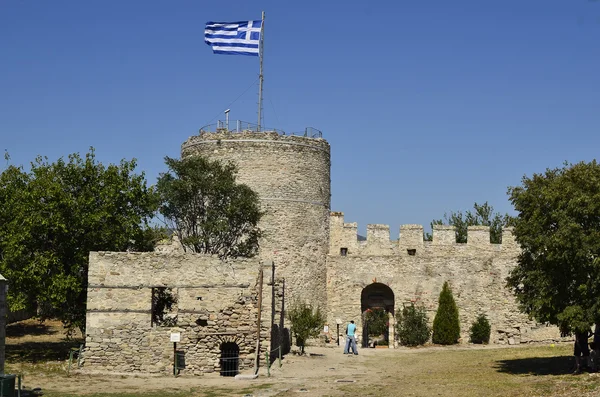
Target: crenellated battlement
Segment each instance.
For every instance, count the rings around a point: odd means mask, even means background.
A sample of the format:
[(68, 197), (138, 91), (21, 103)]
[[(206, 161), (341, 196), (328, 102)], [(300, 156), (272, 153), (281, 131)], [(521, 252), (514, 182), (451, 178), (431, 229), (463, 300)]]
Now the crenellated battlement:
[(344, 256), (359, 255), (414, 255), (420, 250), (425, 248), (429, 251), (437, 249), (447, 250), (452, 247), (460, 249), (478, 249), (499, 251), (504, 250), (513, 250), (518, 249), (511, 228), (503, 228), (503, 244), (490, 244), (490, 231), (488, 226), (468, 226), (467, 244), (456, 243), (456, 231), (454, 226), (446, 225), (433, 225), (432, 236), (432, 241), (424, 241), (424, 229), (422, 225), (409, 224), (400, 226), (398, 238), (394, 240), (390, 240), (390, 226), (382, 224), (367, 224), (367, 232), (366, 241), (359, 241), (357, 232), (358, 228), (357, 223), (345, 223), (343, 212), (331, 212), (330, 219), (330, 246), (329, 255), (340, 255)]

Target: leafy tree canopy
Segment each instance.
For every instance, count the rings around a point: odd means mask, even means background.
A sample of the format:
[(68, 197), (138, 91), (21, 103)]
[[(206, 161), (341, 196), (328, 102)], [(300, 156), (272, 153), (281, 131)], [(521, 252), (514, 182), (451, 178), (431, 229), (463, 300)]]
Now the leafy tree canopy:
[(547, 322), (559, 326), (564, 334), (587, 331), (592, 323), (600, 321), (600, 166), (595, 160), (589, 163), (565, 164), (560, 168), (548, 169), (542, 174), (535, 174), (531, 177), (523, 176), (522, 185), (508, 188), (510, 200), (518, 212), (515, 222), (514, 235), (522, 250), (516, 267), (512, 270), (508, 279), (508, 286), (513, 290), (522, 310), (540, 322)]
[(198, 156), (193, 156), (182, 159), (164, 158), (170, 172), (160, 174), (157, 186), (161, 199), (160, 212), (163, 216), (169, 228), (177, 234), (185, 248), (197, 253), (218, 254), (221, 258), (234, 257), (250, 257), (257, 254), (261, 232), (257, 225), (263, 214), (260, 209), (258, 195), (246, 185), (236, 183), (236, 167), (231, 164), (224, 164)]
[(93, 147), (83, 158), (78, 154), (70, 154), (67, 161), (62, 158), (52, 163), (42, 157), (36, 158), (28, 172), (21, 167), (9, 166), (0, 174), (0, 273), (9, 280), (8, 302), (12, 310), (39, 308), (42, 319), (52, 316), (61, 319), (69, 328), (78, 327), (83, 330), (85, 323), (88, 259), (90, 251), (152, 250), (157, 237), (157, 230), (149, 227), (148, 222), (158, 207), (158, 197), (151, 188), (147, 187), (144, 175), (135, 173), (136, 161), (123, 161), (118, 165), (105, 166), (96, 161)]
[[(498, 212), (494, 213), (494, 208), (486, 201), (483, 205), (474, 202), (473, 211), (468, 210), (464, 215), (461, 211), (455, 212), (450, 212), (450, 214), (445, 214), (443, 219), (434, 220), (430, 223), (433, 230), (433, 225), (451, 225), (456, 227), (456, 241), (459, 243), (467, 243), (467, 230), (468, 226), (490, 226), (490, 239), (491, 243), (497, 244), (501, 243), (502, 227), (510, 226), (513, 218), (509, 214), (502, 215)], [(425, 233), (425, 241), (432, 241), (433, 237), (431, 233)]]

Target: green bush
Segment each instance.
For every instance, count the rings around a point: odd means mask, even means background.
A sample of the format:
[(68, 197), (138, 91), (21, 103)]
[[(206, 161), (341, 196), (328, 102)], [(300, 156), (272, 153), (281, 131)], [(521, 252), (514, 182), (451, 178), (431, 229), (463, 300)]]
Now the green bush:
[(431, 328), (429, 327), (426, 313), (424, 307), (415, 307), (413, 303), (409, 306), (405, 307), (401, 310), (399, 308), (396, 314), (397, 323), (396, 326), (396, 335), (401, 344), (407, 346), (415, 346), (422, 345), (428, 341), (431, 334)]
[(368, 335), (373, 336), (379, 336), (387, 333), (389, 321), (388, 313), (385, 310), (378, 308), (374, 309), (367, 309), (365, 313), (364, 320), (367, 325), (368, 329)]
[(309, 338), (319, 336), (325, 322), (325, 318), (318, 306), (315, 310), (310, 304), (301, 303), (294, 303), (287, 313), (287, 317), (291, 323), (290, 331), (296, 336), (296, 344), (300, 349), (300, 354), (303, 355), (306, 342)]
[(432, 342), (436, 344), (448, 345), (457, 343), (460, 336), (460, 327), (458, 309), (452, 294), (452, 292), (447, 282), (445, 282), (439, 298), (439, 304), (433, 324), (433, 329)]
[(477, 319), (472, 325), (470, 331), (470, 339), (472, 343), (477, 344), (489, 343), (490, 337), (491, 328), (490, 324), (485, 315), (480, 314)]

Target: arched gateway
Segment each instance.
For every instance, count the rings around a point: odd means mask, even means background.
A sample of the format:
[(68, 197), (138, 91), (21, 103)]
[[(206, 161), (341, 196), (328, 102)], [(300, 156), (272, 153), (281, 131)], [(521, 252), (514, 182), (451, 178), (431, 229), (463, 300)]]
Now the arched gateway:
[(363, 322), (362, 337), (362, 347), (369, 347), (369, 326), (366, 313), (384, 311), (388, 319), (387, 328), (383, 335), (387, 344), (393, 344), (393, 326), (392, 322), (394, 314), (394, 294), (390, 287), (382, 283), (374, 282), (363, 289), (361, 293), (361, 310)]

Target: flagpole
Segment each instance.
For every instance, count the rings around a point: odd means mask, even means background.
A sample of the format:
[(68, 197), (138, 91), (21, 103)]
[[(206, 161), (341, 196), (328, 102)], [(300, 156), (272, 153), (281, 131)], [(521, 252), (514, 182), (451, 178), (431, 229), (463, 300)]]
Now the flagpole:
[(263, 82), (264, 77), (263, 76), (263, 50), (264, 46), (263, 41), (264, 43), (264, 29), (265, 13), (263, 10), (262, 14), (262, 18), (260, 38), (259, 55), (260, 61), (259, 84), (259, 89), (258, 112), (258, 132), (262, 131), (261, 130), (261, 122), (262, 104)]

